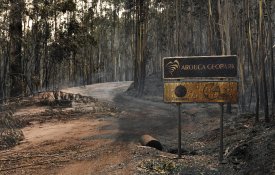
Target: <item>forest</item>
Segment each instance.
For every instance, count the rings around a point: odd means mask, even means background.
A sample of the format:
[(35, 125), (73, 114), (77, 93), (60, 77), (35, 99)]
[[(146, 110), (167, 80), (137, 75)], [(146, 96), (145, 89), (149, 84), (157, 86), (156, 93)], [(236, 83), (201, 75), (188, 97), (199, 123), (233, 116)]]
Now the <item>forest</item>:
[[(0, 0), (0, 175), (37, 174), (41, 175), (56, 174), (153, 174), (209, 174), (214, 175), (275, 174), (275, 60), (274, 56), (275, 42), (275, 0)], [(177, 57), (192, 58), (193, 61), (203, 60), (206, 64), (192, 64), (191, 58), (185, 63)], [(185, 71), (184, 76), (178, 75)]]
[(138, 96), (142, 95), (146, 76), (160, 73), (162, 69), (161, 61), (163, 57), (178, 56), (213, 55), (237, 55), (239, 68), (239, 109), (243, 112), (256, 113), (256, 121), (259, 121), (259, 113), (263, 112), (267, 123), (275, 111), (274, 49), (275, 45), (275, 0), (245, 0), (241, 1), (235, 0), (152, 0), (148, 1), (142, 0), (1, 0), (0, 7), (0, 95), (1, 103), (5, 103), (7, 98), (25, 96), (38, 92), (48, 90), (57, 90), (61, 88), (105, 82), (134, 80), (134, 86), (138, 91)]

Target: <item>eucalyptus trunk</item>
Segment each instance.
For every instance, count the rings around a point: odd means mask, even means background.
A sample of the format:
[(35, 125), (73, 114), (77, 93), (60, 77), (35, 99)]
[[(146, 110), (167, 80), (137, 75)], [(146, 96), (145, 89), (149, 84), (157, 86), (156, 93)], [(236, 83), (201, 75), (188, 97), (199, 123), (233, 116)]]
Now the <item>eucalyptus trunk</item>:
[(10, 54), (9, 52), (10, 58), (10, 78), (11, 82), (10, 93), (11, 96), (18, 96), (23, 95), (24, 89), (24, 85), (23, 81), (24, 77), (22, 67), (22, 38), (23, 34), (22, 27), (23, 12), (24, 4), (24, 0), (10, 0), (10, 23), (9, 27), (10, 43)]

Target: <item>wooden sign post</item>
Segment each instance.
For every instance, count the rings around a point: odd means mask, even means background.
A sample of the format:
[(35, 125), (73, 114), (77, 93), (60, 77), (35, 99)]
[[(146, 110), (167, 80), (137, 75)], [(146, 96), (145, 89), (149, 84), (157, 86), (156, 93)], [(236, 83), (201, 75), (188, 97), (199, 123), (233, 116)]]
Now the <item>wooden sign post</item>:
[(181, 112), (180, 107), (181, 103), (219, 103), (221, 107), (220, 128), (220, 146), (219, 161), (223, 162), (223, 125), (224, 103), (234, 104), (238, 102), (238, 90), (237, 67), (237, 56), (207, 56), (185, 57), (173, 57), (163, 58), (163, 68), (164, 90), (163, 98), (165, 103), (176, 103), (178, 107), (178, 152), (178, 157), (181, 158)]

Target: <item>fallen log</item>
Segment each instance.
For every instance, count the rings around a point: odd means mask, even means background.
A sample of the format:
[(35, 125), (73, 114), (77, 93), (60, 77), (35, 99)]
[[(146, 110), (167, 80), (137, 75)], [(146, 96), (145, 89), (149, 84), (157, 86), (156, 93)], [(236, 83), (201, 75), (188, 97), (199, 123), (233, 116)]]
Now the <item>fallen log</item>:
[(158, 149), (158, 150), (162, 150), (163, 149), (162, 145), (158, 140), (153, 137), (149, 135), (144, 135), (140, 138), (140, 142), (142, 146), (146, 146)]

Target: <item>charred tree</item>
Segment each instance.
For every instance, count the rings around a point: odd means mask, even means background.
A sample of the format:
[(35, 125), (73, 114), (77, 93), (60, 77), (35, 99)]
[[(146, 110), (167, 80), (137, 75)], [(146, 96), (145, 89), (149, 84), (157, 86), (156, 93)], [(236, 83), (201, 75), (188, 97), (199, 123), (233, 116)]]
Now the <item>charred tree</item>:
[(266, 67), (264, 62), (265, 58), (264, 49), (264, 39), (265, 41), (263, 28), (264, 26), (264, 20), (263, 18), (264, 14), (263, 8), (264, 10), (263, 4), (263, 0), (259, 0), (259, 32), (258, 39), (259, 57), (261, 70), (260, 75), (261, 80), (262, 84), (262, 92), (263, 94), (261, 95), (264, 107), (265, 121), (268, 122), (270, 121), (269, 116), (268, 92), (267, 88), (266, 71)]
[(22, 38), (23, 34), (22, 29), (22, 22), (24, 7), (24, 0), (10, 0), (10, 22), (9, 26), (10, 46), (10, 54), (9, 52), (10, 60), (10, 79), (11, 83), (10, 94), (12, 96), (18, 96), (23, 94), (24, 90), (23, 76), (22, 59)]
[(136, 0), (136, 37), (135, 66), (134, 85), (134, 86), (138, 91), (138, 96), (140, 96), (143, 94), (145, 83), (145, 78), (146, 74), (145, 67), (146, 67), (145, 62), (145, 58), (146, 38), (146, 30), (147, 6), (146, 8), (147, 2), (144, 0)]

